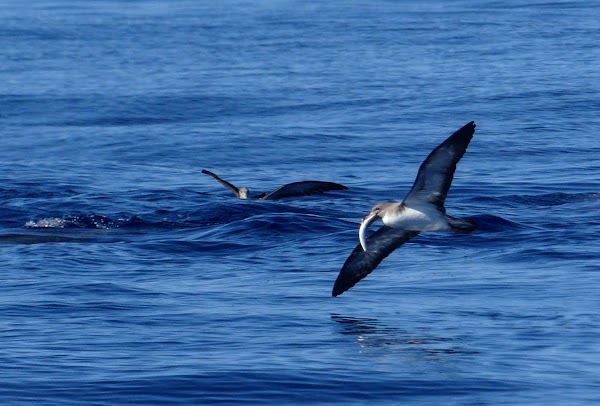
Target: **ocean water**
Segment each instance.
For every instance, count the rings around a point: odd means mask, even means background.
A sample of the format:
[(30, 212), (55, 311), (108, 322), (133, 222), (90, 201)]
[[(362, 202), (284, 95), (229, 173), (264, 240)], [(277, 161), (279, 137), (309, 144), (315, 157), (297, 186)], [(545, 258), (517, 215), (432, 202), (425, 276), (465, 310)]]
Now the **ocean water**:
[[(0, 210), (0, 404), (249, 404), (588, 405), (600, 402), (600, 169), (600, 2), (576, 1), (264, 1), (3, 1), (0, 10)], [(357, 243), (359, 221), (377, 202), (404, 198), (424, 157), (452, 132), (473, 119), (478, 129), (457, 171), (446, 205), (450, 214), (479, 221), (482, 227), (472, 234), (424, 233), (390, 255), (372, 274), (342, 296), (331, 298), (331, 289), (340, 268)], [(240, 200), (200, 170), (205, 168), (255, 192), (268, 191), (288, 182), (316, 179), (343, 183), (349, 190), (280, 201)]]

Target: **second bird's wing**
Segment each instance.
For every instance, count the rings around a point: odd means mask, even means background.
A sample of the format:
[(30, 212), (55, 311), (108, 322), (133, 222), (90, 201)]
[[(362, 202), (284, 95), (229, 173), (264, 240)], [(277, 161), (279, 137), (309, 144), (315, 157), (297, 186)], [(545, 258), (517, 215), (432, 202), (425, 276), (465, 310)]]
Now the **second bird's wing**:
[(239, 189), (235, 186), (229, 182), (224, 180), (214, 173), (210, 171), (204, 169), (203, 168), (202, 173), (206, 174), (212, 177), (220, 183), (235, 193), (238, 198), (240, 197), (239, 194)]
[(302, 181), (298, 182), (295, 182), (284, 185), (261, 198), (264, 200), (272, 200), (293, 197), (299, 197), (323, 193), (328, 191), (339, 190), (344, 190), (349, 189), (345, 186), (334, 182), (318, 181)]

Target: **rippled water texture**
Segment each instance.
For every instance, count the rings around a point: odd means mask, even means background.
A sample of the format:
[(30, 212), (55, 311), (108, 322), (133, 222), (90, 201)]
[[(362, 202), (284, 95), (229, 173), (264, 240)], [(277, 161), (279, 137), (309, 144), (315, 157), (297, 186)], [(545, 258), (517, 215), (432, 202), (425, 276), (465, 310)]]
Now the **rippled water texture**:
[[(599, 5), (594, 2), (427, 1), (423, 2), (169, 1), (88, 2), (64, 1), (5, 2), (0, 11), (0, 44), (4, 55), (0, 70), (0, 275), (0, 404), (393, 404), (549, 404), (588, 405), (600, 402), (600, 256), (600, 90)], [(376, 271), (343, 295), (332, 299), (330, 290), (343, 263), (357, 243), (359, 222), (377, 202), (403, 199), (426, 155), (450, 134), (472, 119), (478, 124), (475, 136), (457, 171), (447, 202), (448, 214), (477, 220), (482, 226), (473, 234), (423, 233), (386, 258)], [(242, 201), (200, 170), (212, 170), (234, 184), (260, 194), (299, 180), (324, 180), (345, 184), (350, 190), (294, 199)]]

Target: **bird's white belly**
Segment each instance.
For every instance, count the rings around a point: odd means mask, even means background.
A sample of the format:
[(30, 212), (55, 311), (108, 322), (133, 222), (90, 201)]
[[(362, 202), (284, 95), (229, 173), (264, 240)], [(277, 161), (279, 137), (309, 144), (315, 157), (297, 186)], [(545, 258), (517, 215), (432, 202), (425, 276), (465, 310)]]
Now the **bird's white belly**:
[(407, 230), (420, 231), (433, 231), (448, 230), (449, 226), (443, 214), (436, 210), (416, 209), (405, 207), (403, 211), (388, 214), (387, 212), (382, 219), (382, 222), (387, 226), (394, 228), (399, 228)]

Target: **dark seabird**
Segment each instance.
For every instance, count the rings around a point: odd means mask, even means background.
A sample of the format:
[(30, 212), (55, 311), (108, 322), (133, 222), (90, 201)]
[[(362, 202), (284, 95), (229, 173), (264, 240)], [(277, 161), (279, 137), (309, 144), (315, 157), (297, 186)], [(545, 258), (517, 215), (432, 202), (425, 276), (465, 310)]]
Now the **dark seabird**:
[[(299, 197), (323, 193), (328, 191), (341, 190), (347, 190), (347, 187), (338, 183), (322, 181), (301, 181), (287, 184), (280, 187), (269, 193), (263, 193), (252, 198), (267, 200), (273, 200), (292, 197)], [(243, 199), (247, 199), (251, 198), (249, 194), (249, 189), (245, 187), (237, 188), (237, 187), (221, 178), (213, 172), (203, 169), (202, 173), (212, 176), (216, 180), (235, 193), (238, 198)]]
[[(362, 221), (359, 230), (359, 243), (344, 264), (333, 287), (332, 296), (337, 296), (349, 289), (373, 271), (381, 261), (396, 249), (423, 231), (436, 231), (447, 230), (468, 233), (479, 227), (475, 221), (460, 219), (447, 215), (444, 203), (453, 179), (457, 164), (464, 154), (475, 131), (475, 122), (470, 122), (457, 131), (432, 151), (420, 167), (415, 181), (411, 189), (402, 202), (385, 202), (377, 204)], [(366, 239), (366, 233), (370, 225), (379, 219), (385, 225)]]

